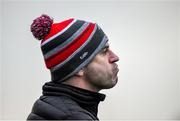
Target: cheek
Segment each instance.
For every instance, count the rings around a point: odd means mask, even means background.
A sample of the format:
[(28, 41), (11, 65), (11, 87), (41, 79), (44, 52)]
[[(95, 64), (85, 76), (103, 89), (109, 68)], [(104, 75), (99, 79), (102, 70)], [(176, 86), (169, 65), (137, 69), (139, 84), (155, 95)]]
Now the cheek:
[(110, 67), (107, 62), (103, 61), (100, 62), (93, 65), (95, 66), (93, 67), (95, 71), (96, 70), (101, 72), (105, 71), (107, 71), (111, 68)]
[(93, 63), (87, 67), (85, 72), (86, 74), (87, 75), (91, 77), (91, 78), (95, 78), (99, 77), (99, 76), (104, 74), (103, 70), (104, 72), (106, 69), (106, 68), (103, 64)]
[(88, 68), (88, 72), (91, 76), (95, 76), (92, 78), (104, 78), (102, 77), (106, 78), (110, 75), (111, 75), (112, 72), (110, 67), (107, 63), (103, 62), (99, 63), (96, 63), (92, 65)]
[(89, 71), (91, 76), (93, 74), (95, 76), (102, 76), (100, 77), (104, 76), (105, 77), (111, 75), (112, 71), (112, 67), (108, 60), (108, 58), (106, 57), (97, 56), (95, 60), (87, 66), (88, 73)]

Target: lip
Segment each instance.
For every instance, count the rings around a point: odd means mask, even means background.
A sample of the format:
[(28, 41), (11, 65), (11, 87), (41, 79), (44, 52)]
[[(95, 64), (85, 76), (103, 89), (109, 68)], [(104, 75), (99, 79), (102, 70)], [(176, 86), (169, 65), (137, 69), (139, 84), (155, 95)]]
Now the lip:
[(116, 63), (114, 66), (115, 69), (118, 69), (118, 65)]
[(119, 71), (118, 65), (116, 63), (114, 69), (115, 74), (117, 74)]
[(119, 68), (117, 66), (116, 71), (116, 75), (119, 71)]

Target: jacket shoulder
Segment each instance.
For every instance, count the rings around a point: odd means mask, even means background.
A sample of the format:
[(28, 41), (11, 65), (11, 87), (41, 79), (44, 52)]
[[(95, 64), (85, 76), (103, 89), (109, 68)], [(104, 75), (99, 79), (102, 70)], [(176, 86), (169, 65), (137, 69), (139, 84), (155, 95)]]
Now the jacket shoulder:
[(86, 119), (91, 120), (95, 119), (92, 114), (91, 114), (87, 111), (83, 109), (74, 101), (67, 97), (61, 96), (43, 96), (35, 102), (31, 112), (27, 119), (28, 120), (55, 120), (59, 119), (64, 120), (82, 120)]

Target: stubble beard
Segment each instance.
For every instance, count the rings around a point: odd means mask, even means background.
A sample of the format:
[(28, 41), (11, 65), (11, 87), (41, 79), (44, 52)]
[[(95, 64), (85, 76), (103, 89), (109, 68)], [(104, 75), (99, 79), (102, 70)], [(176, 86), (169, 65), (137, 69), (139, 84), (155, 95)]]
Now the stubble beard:
[(102, 73), (100, 73), (97, 71), (93, 69), (87, 69), (85, 72), (85, 77), (86, 81), (89, 81), (87, 82), (98, 90), (105, 89), (109, 89), (113, 87), (117, 84), (118, 80), (117, 74), (115, 78), (114, 79), (112, 74)]

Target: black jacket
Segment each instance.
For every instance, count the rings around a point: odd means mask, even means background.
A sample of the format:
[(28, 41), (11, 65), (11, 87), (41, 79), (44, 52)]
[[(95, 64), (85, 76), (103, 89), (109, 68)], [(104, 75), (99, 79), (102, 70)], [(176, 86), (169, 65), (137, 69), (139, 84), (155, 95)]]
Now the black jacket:
[(27, 120), (99, 120), (97, 116), (99, 102), (104, 100), (105, 99), (105, 95), (103, 94), (97, 93), (82, 89), (67, 85), (63, 84), (58, 84), (51, 82), (47, 82), (43, 87), (43, 95), (35, 102), (31, 112), (28, 117)]

